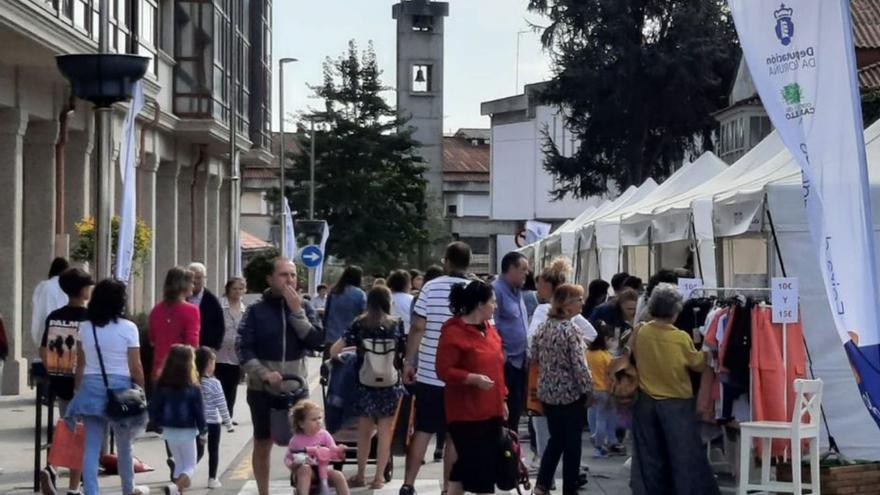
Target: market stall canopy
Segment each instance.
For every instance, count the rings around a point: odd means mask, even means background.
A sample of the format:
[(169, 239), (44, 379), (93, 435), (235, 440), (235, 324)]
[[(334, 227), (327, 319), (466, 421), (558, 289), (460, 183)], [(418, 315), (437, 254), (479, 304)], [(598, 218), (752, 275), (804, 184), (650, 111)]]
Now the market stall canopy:
[[(650, 216), (656, 209), (665, 205), (673, 198), (686, 192), (699, 188), (708, 181), (728, 168), (727, 164), (711, 152), (706, 152), (696, 160), (682, 167), (642, 200), (618, 212), (613, 213), (597, 221), (597, 240), (601, 249), (600, 234), (603, 230), (602, 225), (609, 226), (613, 225), (617, 228), (605, 229), (605, 235), (619, 232), (619, 245), (644, 245), (649, 243)], [(645, 219), (632, 223), (624, 223), (631, 218), (640, 216)]]

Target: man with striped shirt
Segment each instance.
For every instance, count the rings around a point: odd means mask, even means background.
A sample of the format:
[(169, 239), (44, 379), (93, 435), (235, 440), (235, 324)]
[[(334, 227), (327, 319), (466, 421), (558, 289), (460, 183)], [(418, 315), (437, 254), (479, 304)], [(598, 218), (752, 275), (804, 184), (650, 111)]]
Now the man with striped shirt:
[[(444, 261), (445, 275), (432, 280), (423, 286), (414, 307), (411, 329), (408, 338), (404, 374), (405, 383), (412, 386), (415, 396), (415, 432), (407, 453), (405, 479), (399, 495), (415, 495), (414, 484), (432, 436), (446, 430), (446, 420), (444, 410), (443, 390), (444, 384), (437, 376), (435, 366), (437, 349), (441, 328), (446, 321), (452, 317), (449, 307), (449, 292), (454, 285), (468, 282), (464, 275), (470, 263), (471, 248), (463, 242), (453, 242), (447, 246)], [(444, 485), (448, 481), (450, 470), (456, 459), (456, 453), (451, 441), (447, 438), (444, 457)]]

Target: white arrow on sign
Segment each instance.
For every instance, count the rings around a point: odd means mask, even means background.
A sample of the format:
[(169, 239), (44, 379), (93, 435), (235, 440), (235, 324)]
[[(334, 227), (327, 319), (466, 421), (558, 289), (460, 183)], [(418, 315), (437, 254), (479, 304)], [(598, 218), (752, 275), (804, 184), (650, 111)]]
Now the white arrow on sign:
[(302, 257), (310, 261), (315, 262), (320, 259), (320, 255), (314, 252), (310, 252), (312, 253), (303, 254)]

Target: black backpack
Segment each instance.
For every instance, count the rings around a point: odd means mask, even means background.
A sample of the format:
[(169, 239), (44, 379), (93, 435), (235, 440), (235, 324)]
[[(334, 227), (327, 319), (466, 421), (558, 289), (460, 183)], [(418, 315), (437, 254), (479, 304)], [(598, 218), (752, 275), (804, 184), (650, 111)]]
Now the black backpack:
[(527, 491), (531, 489), (528, 471), (522, 461), (522, 452), (517, 434), (507, 428), (502, 428), (501, 438), (499, 440), (499, 457), (496, 464), (496, 485), (500, 490), (507, 491), (516, 490), (519, 495), (522, 495), (520, 488), (521, 486)]

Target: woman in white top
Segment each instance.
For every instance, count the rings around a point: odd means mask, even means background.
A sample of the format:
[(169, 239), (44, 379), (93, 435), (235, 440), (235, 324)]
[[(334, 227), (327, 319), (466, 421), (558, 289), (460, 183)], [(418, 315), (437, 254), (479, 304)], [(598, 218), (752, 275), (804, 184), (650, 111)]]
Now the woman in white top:
[(391, 316), (399, 319), (403, 321), (405, 334), (409, 333), (411, 321), (411, 312), (414, 296), (410, 293), (411, 289), (411, 281), (410, 274), (404, 270), (395, 270), (389, 276), (387, 280), (387, 284), (392, 293), (392, 301)]
[[(141, 416), (115, 421), (106, 415), (107, 389), (128, 389), (135, 385), (144, 388), (144, 375), (140, 355), (139, 333), (135, 323), (123, 318), (126, 306), (126, 287), (124, 283), (113, 279), (104, 279), (95, 286), (88, 307), (89, 321), (82, 323), (80, 330), (75, 385), (76, 393), (66, 412), (66, 418), (70, 424), (75, 419), (82, 419), (85, 426), (85, 444), (82, 475), (85, 495), (98, 495), (100, 491), (98, 484), (98, 474), (99, 460), (105, 429), (108, 424), (113, 428), (118, 454), (118, 471), (121, 478), (123, 495), (139, 495), (149, 493), (147, 488), (135, 486), (132, 450), (132, 441), (144, 430), (147, 420), (146, 412)], [(101, 360), (106, 371), (107, 386), (102, 376)]]
[(243, 296), (246, 292), (246, 281), (239, 277), (233, 277), (226, 282), (224, 296), (220, 301), (224, 316), (225, 328), (224, 338), (220, 349), (216, 355), (216, 364), (214, 375), (221, 383), (226, 402), (230, 415), (233, 415), (237, 394), (237, 390), (241, 377), (241, 369), (239, 360), (236, 353), (235, 345), (238, 334), (238, 329), (248, 307), (243, 300)]
[[(563, 258), (556, 258), (548, 267), (543, 270), (536, 280), (538, 298), (542, 303), (535, 310), (531, 319), (527, 334), (529, 342), (529, 348), (531, 348), (531, 339), (541, 325), (547, 321), (553, 295), (556, 288), (568, 282), (571, 277), (572, 270), (570, 262)], [(542, 457), (550, 436), (546, 417), (535, 415), (532, 419), (535, 432), (535, 439), (538, 460)], [(590, 322), (579, 313), (571, 319), (573, 325), (583, 332), (588, 343), (593, 341), (597, 337), (597, 332)]]

